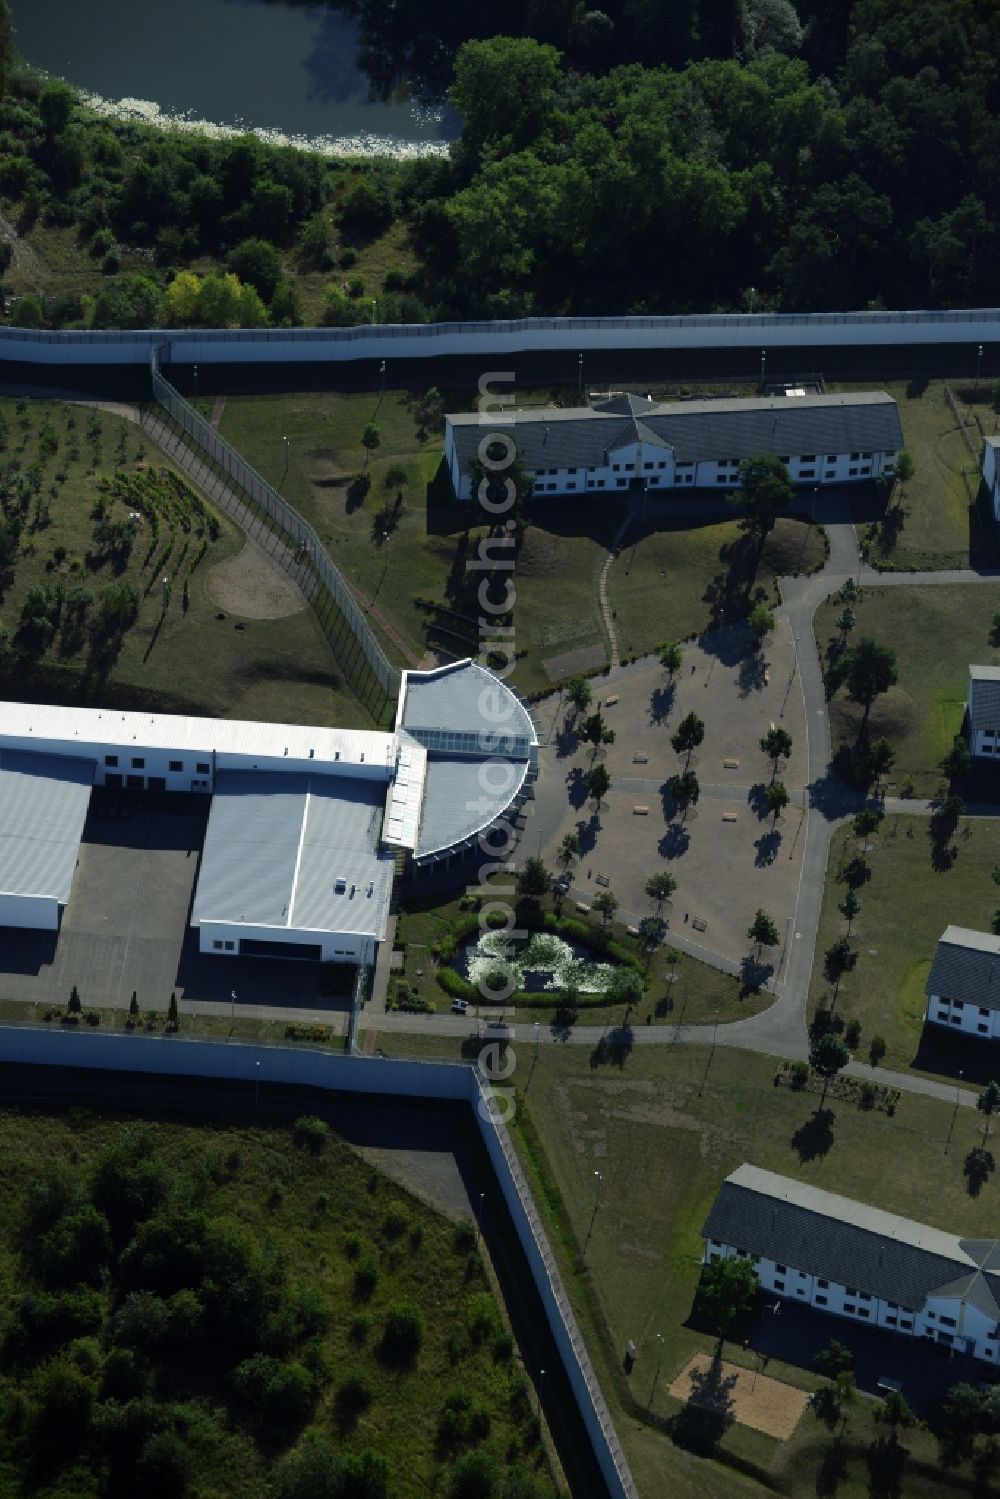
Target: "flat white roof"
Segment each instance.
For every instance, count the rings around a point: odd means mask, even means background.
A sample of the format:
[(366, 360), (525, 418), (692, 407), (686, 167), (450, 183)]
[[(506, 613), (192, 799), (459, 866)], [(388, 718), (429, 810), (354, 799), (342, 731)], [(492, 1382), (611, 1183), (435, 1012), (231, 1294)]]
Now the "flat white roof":
[(93, 763), (82, 760), (5, 750), (0, 753), (0, 894), (54, 900), (64, 906), (69, 899), (93, 783)]
[(992, 665), (970, 665), (969, 670), (972, 680), (995, 681), (1000, 681), (1000, 666)]
[(1000, 936), (973, 929), (969, 929), (950, 923), (939, 940), (943, 943), (963, 947), (1000, 956)]
[(251, 759), (255, 756), (336, 762), (358, 763), (362, 761), (390, 766), (395, 742), (393, 734), (375, 731), (267, 723), (239, 720), (0, 701), (0, 738), (37, 740), (44, 753), (49, 741), (65, 743), (71, 753), (73, 745), (97, 744), (128, 749), (139, 747), (207, 754), (214, 752)]
[(398, 753), (395, 777), (390, 787), (382, 833), (385, 843), (410, 849), (416, 848), (427, 774), (427, 752), (424, 747), (406, 736), (402, 736)]

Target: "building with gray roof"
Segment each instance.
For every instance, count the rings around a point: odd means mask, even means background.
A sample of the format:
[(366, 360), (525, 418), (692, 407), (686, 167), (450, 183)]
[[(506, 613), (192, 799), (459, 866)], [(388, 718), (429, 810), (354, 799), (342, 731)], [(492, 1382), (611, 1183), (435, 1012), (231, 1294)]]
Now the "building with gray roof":
[(1000, 936), (949, 924), (939, 941), (925, 986), (927, 998), (925, 1017), (927, 1021), (984, 1040), (1000, 1039)]
[(705, 1261), (737, 1257), (751, 1260), (763, 1290), (844, 1318), (935, 1342), (998, 1364), (1000, 1308), (1000, 1240), (961, 1237), (745, 1163), (725, 1178), (702, 1230), (706, 1240)]
[(0, 926), (58, 931), (61, 914), (70, 897), (93, 782), (94, 766), (85, 760), (0, 749)]
[(478, 413), (446, 416), (445, 459), (457, 498), (472, 498), (472, 467), (493, 438), (501, 462), (501, 449), (512, 439), (537, 495), (627, 491), (634, 483), (651, 490), (738, 487), (740, 461), (766, 452), (782, 458), (796, 484), (816, 486), (891, 477), (903, 440), (897, 404), (887, 392), (796, 394), (748, 399), (655, 403), (644, 396), (620, 395), (584, 408), (530, 408), (498, 416), (494, 432)]
[(1000, 666), (982, 665), (969, 665), (969, 687), (965, 727), (972, 755), (986, 759), (1000, 759)]
[(192, 910), (192, 924), (198, 928), (201, 951), (371, 963), (375, 944), (384, 939), (395, 861), (380, 839), (385, 797), (384, 785), (330, 775), (277, 774), (270, 772), (227, 772), (218, 774)]

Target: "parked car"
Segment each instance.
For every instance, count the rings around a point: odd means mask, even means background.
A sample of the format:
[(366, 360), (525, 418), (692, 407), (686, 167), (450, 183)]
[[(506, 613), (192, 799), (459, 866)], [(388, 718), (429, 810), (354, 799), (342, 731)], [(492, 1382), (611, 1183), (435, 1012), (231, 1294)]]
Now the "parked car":
[(461, 999), (453, 999), (451, 1006), (451, 1010), (456, 1013), (465, 1015), (471, 1006), (468, 1001)]

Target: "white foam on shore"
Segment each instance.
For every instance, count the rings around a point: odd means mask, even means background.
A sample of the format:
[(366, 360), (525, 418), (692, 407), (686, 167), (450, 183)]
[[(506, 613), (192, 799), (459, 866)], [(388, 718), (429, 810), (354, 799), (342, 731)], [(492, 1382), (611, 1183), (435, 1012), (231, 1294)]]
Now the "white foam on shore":
[[(381, 157), (402, 160), (433, 156), (447, 156), (450, 143), (443, 141), (410, 141), (403, 138), (366, 133), (353, 136), (311, 136), (287, 133), (276, 128), (249, 126), (241, 122), (222, 124), (164, 110), (153, 101), (128, 97), (117, 100), (109, 100), (85, 90), (76, 89), (79, 103), (100, 117), (138, 123), (162, 130), (187, 132), (217, 139), (231, 139), (250, 134), (271, 146), (285, 146), (329, 157)], [(414, 117), (431, 123), (440, 118), (440, 112), (414, 105)]]

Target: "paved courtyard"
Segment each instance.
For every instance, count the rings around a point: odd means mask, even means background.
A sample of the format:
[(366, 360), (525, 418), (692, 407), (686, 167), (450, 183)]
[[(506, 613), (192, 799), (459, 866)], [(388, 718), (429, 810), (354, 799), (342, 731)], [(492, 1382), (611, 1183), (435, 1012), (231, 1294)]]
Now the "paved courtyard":
[[(784, 943), (796, 904), (803, 849), (801, 795), (806, 777), (806, 748), (802, 697), (796, 673), (796, 648), (787, 623), (781, 620), (759, 659), (743, 627), (727, 629), (685, 645), (683, 666), (672, 686), (658, 663), (629, 670), (609, 684), (595, 682), (595, 700), (616, 735), (614, 744), (599, 753), (612, 778), (612, 788), (596, 816), (583, 784), (593, 756), (590, 748), (577, 749), (573, 733), (560, 732), (543, 765), (545, 803), (554, 808), (562, 784), (562, 808), (546, 819), (550, 832), (541, 852), (551, 868), (562, 836), (571, 830), (579, 833), (584, 852), (572, 881), (591, 901), (603, 887), (611, 889), (628, 915), (641, 917), (653, 911), (643, 887), (650, 874), (669, 868), (679, 885), (667, 915), (670, 927), (723, 958), (739, 963), (748, 953), (746, 931), (759, 907), (775, 920)], [(669, 741), (680, 720), (693, 710), (705, 723), (705, 740), (690, 759), (702, 789), (699, 801), (685, 816), (672, 806), (668, 783), (684, 766)], [(793, 799), (774, 827), (760, 799), (772, 771), (758, 744), (772, 723), (785, 727), (793, 738), (792, 756), (778, 771)], [(782, 949), (769, 955), (779, 976)]]
[(0, 998), (64, 1006), (75, 983), (85, 1006), (126, 1008), (134, 990), (142, 1010), (166, 1010), (172, 991), (180, 1001), (227, 1003), (234, 988), (240, 1003), (327, 1008), (331, 1002), (318, 997), (318, 964), (203, 956), (198, 952), (196, 935), (187, 926), (208, 811), (181, 799), (164, 811), (139, 797), (117, 802), (97, 791), (92, 798), (71, 895), (58, 934), (0, 929)]

